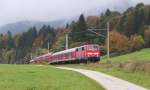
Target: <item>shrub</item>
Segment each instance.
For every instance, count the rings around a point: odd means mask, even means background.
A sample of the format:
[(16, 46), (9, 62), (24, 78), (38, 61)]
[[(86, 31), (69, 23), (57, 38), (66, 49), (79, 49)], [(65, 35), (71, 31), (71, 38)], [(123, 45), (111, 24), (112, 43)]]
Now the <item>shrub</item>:
[(134, 51), (137, 50), (141, 49), (144, 45), (144, 40), (142, 36), (140, 35), (135, 35), (131, 36), (129, 43), (129, 45), (130, 49)]
[(150, 28), (144, 31), (144, 38), (146, 47), (150, 47)]
[(110, 51), (112, 52), (116, 51), (114, 52), (118, 51), (117, 52), (127, 51), (128, 49), (128, 39), (125, 35), (118, 33), (120, 32), (113, 31), (111, 32), (110, 33)]

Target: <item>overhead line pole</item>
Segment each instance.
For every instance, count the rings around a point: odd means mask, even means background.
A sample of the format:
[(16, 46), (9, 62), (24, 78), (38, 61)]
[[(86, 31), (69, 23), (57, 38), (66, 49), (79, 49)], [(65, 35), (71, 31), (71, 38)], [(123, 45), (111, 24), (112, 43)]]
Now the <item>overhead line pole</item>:
[(107, 64), (109, 62), (109, 58), (110, 56), (109, 51), (110, 47), (109, 46), (110, 39), (109, 34), (109, 22), (107, 22)]
[(49, 40), (48, 43), (48, 54), (49, 52), (49, 48), (50, 50), (49, 45)]
[(66, 51), (68, 48), (68, 32), (66, 35), (66, 49), (65, 47)]
[(30, 55), (31, 61), (33, 58), (32, 52), (31, 51)]

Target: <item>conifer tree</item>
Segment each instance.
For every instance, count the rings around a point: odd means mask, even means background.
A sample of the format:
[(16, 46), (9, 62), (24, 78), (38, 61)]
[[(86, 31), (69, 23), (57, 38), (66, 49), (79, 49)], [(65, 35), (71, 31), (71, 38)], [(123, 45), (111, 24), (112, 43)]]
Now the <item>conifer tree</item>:
[(8, 41), (7, 45), (8, 43), (7, 48), (9, 49), (14, 48), (14, 43), (13, 39), (12, 34), (9, 30), (7, 33), (8, 37)]

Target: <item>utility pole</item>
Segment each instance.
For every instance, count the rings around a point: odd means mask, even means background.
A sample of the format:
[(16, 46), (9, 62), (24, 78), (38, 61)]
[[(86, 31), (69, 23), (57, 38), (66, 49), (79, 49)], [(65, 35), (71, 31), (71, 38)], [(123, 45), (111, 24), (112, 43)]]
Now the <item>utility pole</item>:
[(30, 55), (31, 61), (33, 57), (32, 52), (31, 51)]
[(49, 40), (48, 42), (48, 54), (49, 52)]
[(65, 48), (67, 51), (68, 47), (68, 34), (66, 34), (66, 41), (65, 39), (66, 43), (66, 48)]
[(37, 47), (36, 52), (36, 56), (38, 56), (39, 47), (38, 49)]
[(107, 64), (109, 61), (109, 55), (110, 57), (109, 52), (109, 40), (110, 42), (109, 38), (110, 40), (109, 35), (109, 22), (107, 22)]

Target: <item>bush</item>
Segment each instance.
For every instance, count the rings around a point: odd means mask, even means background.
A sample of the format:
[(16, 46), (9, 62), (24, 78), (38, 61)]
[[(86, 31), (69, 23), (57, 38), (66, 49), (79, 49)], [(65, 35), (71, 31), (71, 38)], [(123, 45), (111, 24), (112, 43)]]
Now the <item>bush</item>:
[(127, 51), (128, 49), (128, 39), (125, 35), (118, 33), (120, 32), (113, 31), (111, 32), (110, 33), (110, 51), (113, 52), (115, 51), (116, 53), (116, 51), (119, 52)]
[(143, 37), (140, 35), (135, 35), (131, 36), (129, 43), (129, 46), (132, 51), (138, 50), (142, 48), (143, 47), (145, 42), (144, 41)]
[(146, 47), (150, 47), (150, 27), (148, 30), (147, 28), (144, 32), (144, 38)]
[(103, 46), (101, 46), (100, 49), (101, 55), (105, 55), (107, 51), (107, 49)]

